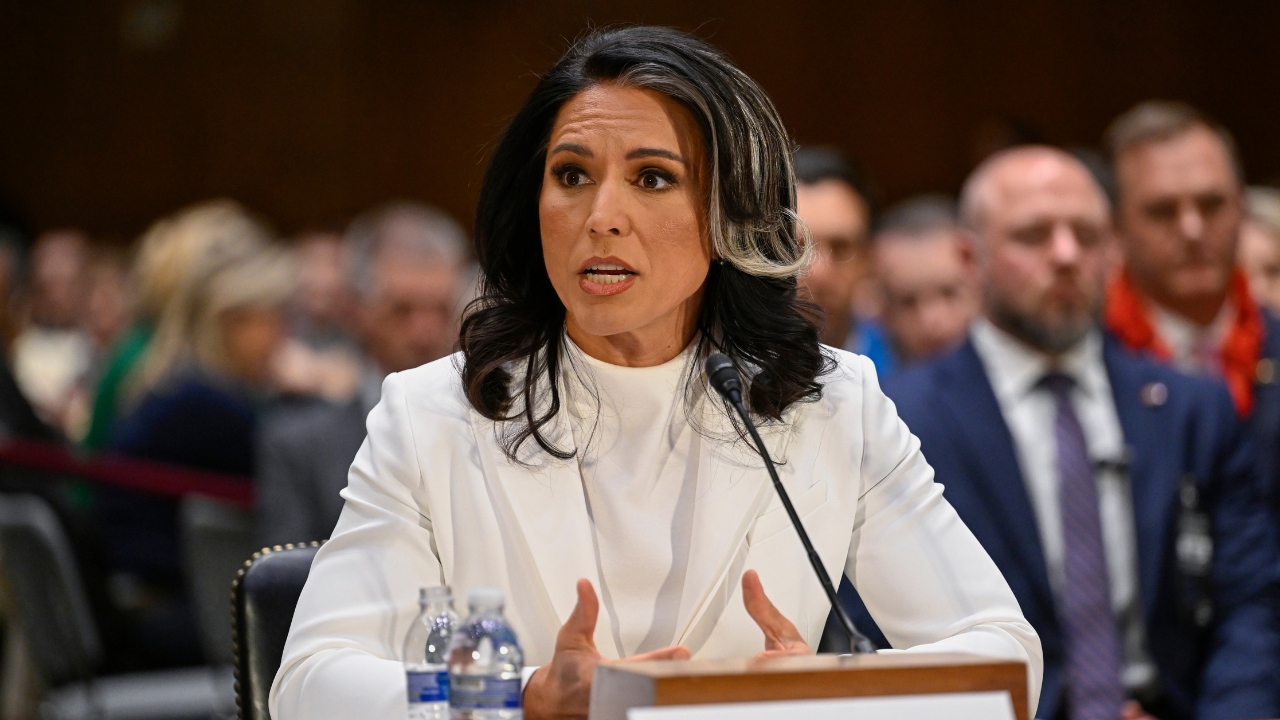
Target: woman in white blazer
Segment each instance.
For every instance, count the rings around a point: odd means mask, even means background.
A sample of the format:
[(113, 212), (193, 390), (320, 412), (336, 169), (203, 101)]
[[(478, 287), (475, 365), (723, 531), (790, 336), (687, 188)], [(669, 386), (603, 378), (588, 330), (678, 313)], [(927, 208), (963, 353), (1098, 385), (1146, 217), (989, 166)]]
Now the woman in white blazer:
[(758, 457), (698, 371), (710, 352), (726, 352), (744, 372), (748, 404), (829, 575), (847, 574), (895, 649), (965, 652), (1024, 661), (1028, 668), (1031, 707), (1037, 702), (1042, 661), (1040, 644), (999, 572), (944, 498), (915, 440), (880, 390), (868, 359), (818, 345), (815, 308), (797, 294), (797, 279), (811, 252), (794, 214), (795, 194), (789, 141), (769, 97), (721, 53), (695, 37), (663, 28), (639, 27), (596, 32), (575, 44), (539, 84), (497, 144), (480, 193), (476, 247), (483, 273), (481, 297), (464, 316), (460, 354), (388, 378), (349, 476), (342, 517), (312, 566), (270, 696), (272, 716), (281, 719), (404, 718), (406, 693), (399, 655), (422, 585), (499, 586), (533, 672), (525, 688), (526, 718), (584, 716), (593, 665), (622, 658), (706, 658), (813, 652), (830, 608)]

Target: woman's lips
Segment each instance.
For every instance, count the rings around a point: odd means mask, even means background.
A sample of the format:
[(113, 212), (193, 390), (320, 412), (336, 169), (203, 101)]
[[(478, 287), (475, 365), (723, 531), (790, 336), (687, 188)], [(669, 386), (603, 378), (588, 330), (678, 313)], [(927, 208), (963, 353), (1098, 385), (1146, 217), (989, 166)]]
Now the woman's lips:
[(602, 263), (586, 268), (579, 276), (581, 289), (588, 294), (599, 296), (607, 296), (619, 294), (634, 285), (636, 274), (619, 265)]

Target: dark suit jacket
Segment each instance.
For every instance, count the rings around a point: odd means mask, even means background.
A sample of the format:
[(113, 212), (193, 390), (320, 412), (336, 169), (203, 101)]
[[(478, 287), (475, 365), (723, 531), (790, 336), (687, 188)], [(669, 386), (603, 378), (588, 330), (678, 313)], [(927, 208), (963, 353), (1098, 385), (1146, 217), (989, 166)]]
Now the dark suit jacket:
[[(102, 533), (109, 572), (130, 575), (143, 582), (150, 597), (143, 607), (127, 613), (128, 637), (144, 668), (176, 667), (203, 662), (198, 624), (187, 590), (176, 499), (133, 489), (99, 486), (95, 490), (95, 513)], [(132, 456), (247, 478), (252, 474), (256, 406), (247, 392), (222, 380), (193, 369), (180, 370), (141, 399), (137, 407), (120, 421), (109, 449)]]
[[(1277, 626), (1277, 538), (1262, 498), (1249, 438), (1224, 387), (1212, 381), (1188, 377), (1132, 355), (1108, 337), (1104, 353), (1119, 420), (1132, 455), (1129, 470), (1135, 511), (1140, 588), (1150, 654), (1158, 667), (1165, 704), (1182, 717), (1213, 718), (1273, 717), (1280, 713), (1280, 630)], [(1017, 462), (1013, 441), (975, 348), (968, 343), (950, 354), (891, 378), (884, 387), (920, 444), (951, 504), (1000, 568), (1043, 644), (1045, 669), (1038, 717), (1053, 717), (1063, 696), (1063, 642), (1033, 509)], [(1210, 590), (1217, 611), (1208, 630), (1197, 630), (1179, 612), (1180, 579), (1175, 552), (1179, 481), (1191, 472), (1211, 519), (1215, 545)], [(855, 621), (885, 642), (854, 592), (847, 590)], [(1149, 402), (1159, 394), (1143, 391), (1154, 383), (1163, 383), (1168, 393), (1161, 403)]]
[(1259, 379), (1255, 386), (1255, 405), (1252, 415), (1249, 419), (1263, 477), (1267, 482), (1271, 505), (1276, 514), (1280, 517), (1280, 320), (1265, 309), (1263, 313), (1265, 329), (1264, 342), (1261, 355), (1264, 365), (1260, 368)]
[(255, 407), (247, 391), (196, 370), (187, 370), (176, 373), (141, 399), (137, 407), (120, 421), (109, 449), (132, 456), (226, 474), (250, 477), (253, 469), (253, 441), (256, 419)]
[(341, 405), (319, 401), (292, 404), (268, 415), (263, 421), (258, 450), (258, 466), (255, 479), (256, 489), (259, 541), (268, 546), (325, 539), (330, 536), (344, 503), (339, 494), (347, 485), (348, 470), (366, 435), (365, 422), (368, 411), (359, 398)]
[[(186, 370), (176, 373), (142, 398), (134, 410), (120, 421), (110, 450), (135, 457), (247, 478), (252, 474), (255, 409), (247, 395), (226, 383), (195, 370)], [(179, 587), (183, 577), (176, 499), (138, 490), (103, 486), (95, 490), (96, 513), (104, 533), (114, 570), (131, 573), (147, 580)]]

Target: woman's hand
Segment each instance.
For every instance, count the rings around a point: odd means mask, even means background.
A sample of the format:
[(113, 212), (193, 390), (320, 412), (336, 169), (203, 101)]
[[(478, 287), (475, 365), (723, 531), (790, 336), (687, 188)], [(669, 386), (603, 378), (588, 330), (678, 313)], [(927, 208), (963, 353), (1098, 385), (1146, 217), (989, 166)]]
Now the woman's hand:
[(689, 651), (681, 646), (674, 646), (615, 661), (608, 661), (597, 651), (593, 638), (599, 610), (598, 600), (590, 581), (581, 578), (577, 584), (578, 601), (571, 615), (558, 632), (553, 659), (533, 673), (524, 691), (524, 715), (527, 720), (544, 720), (566, 718), (586, 718), (588, 714), (592, 679), (595, 666), (607, 662), (686, 659), (690, 657)]
[(764, 651), (758, 654), (756, 658), (763, 658), (793, 655), (807, 655), (815, 653), (807, 644), (796, 628), (773, 604), (766, 595), (757, 573), (753, 570), (748, 570), (742, 576), (743, 601), (747, 611), (764, 633), (766, 641)]

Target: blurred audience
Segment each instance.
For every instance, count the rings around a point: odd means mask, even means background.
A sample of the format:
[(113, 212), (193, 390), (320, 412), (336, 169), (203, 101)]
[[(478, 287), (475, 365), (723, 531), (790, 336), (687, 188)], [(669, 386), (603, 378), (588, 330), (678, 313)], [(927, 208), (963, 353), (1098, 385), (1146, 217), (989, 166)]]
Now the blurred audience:
[(296, 242), (296, 253), (298, 257), (300, 285), (296, 316), (293, 320), (292, 334), (312, 346), (321, 348), (332, 345), (353, 345), (354, 300), (350, 280), (350, 260), (341, 232), (316, 231), (303, 234)]
[[(1045, 666), (1038, 719), (1272, 717), (1280, 713), (1280, 630), (1275, 623), (1278, 547), (1273, 519), (1258, 499), (1257, 468), (1230, 396), (1217, 381), (1187, 376), (1126, 351), (1104, 334), (1097, 321), (1114, 241), (1107, 198), (1083, 164), (1064, 152), (1040, 145), (999, 152), (976, 169), (964, 186), (960, 209), (984, 292), (982, 313), (962, 348), (897, 375), (884, 385), (946, 489), (946, 497), (1005, 576), (1043, 645)], [(865, 609), (858, 606), (862, 624), (872, 626)]]
[(1280, 392), (1277, 375), (1280, 358), (1280, 322), (1253, 300), (1245, 273), (1237, 266), (1237, 244), (1245, 214), (1242, 169), (1231, 134), (1214, 120), (1186, 104), (1149, 100), (1120, 115), (1108, 128), (1105, 139), (1113, 165), (1117, 196), (1115, 215), (1125, 264), (1109, 288), (1105, 312), (1105, 324), (1128, 347), (1155, 355), (1184, 371), (1219, 378), (1228, 385), (1240, 415), (1250, 419), (1258, 445), (1263, 473), (1278, 508), (1280, 499), (1274, 480), (1280, 467)]
[(299, 296), (290, 320), (290, 337), (275, 360), (274, 373), (277, 386), (283, 391), (305, 396), (315, 395), (338, 403), (349, 401), (357, 393), (361, 370), (361, 353), (354, 326), (352, 289), (350, 285), (348, 262), (340, 234), (328, 232), (310, 232), (301, 236), (295, 245), (300, 271)]
[[(270, 370), (270, 360), (285, 336), (285, 311), (297, 278), (290, 256), (275, 247), (256, 247), (242, 238), (238, 251), (230, 243), (193, 258), (184, 279), (160, 315), (139, 369), (138, 401), (120, 421), (109, 449), (135, 457), (246, 478), (252, 475), (256, 422)], [(114, 597), (132, 624), (139, 661), (147, 667), (174, 667), (202, 663), (199, 627), (188, 592), (178, 520), (178, 503), (174, 499), (112, 486), (99, 488), (96, 497), (97, 518), (104, 535)], [(266, 233), (242, 216), (239, 225), (259, 238)], [(217, 224), (201, 228), (225, 231), (227, 226)]]
[(247, 253), (266, 244), (270, 236), (262, 225), (250, 218), (240, 206), (230, 200), (215, 200), (191, 206), (155, 223), (140, 240), (132, 268), (133, 310), (134, 320), (108, 350), (100, 365), (90, 424), (82, 444), (100, 450), (113, 442), (116, 424), (122, 414), (128, 410), (139, 394), (141, 361), (150, 346), (160, 316), (175, 301), (179, 288), (188, 283), (192, 274), (205, 266), (211, 256)]
[(1241, 228), (1237, 259), (1248, 280), (1253, 300), (1273, 314), (1280, 312), (1280, 189), (1265, 187), (1253, 187), (1248, 189), (1246, 197), (1247, 216)]
[(25, 263), (25, 243), (22, 233), (14, 228), (0, 224), (0, 307), (0, 347), (4, 348), (3, 360), (7, 367), (9, 362), (9, 350), (18, 328), (18, 301), (19, 292), (23, 284), (26, 270)]
[[(60, 433), (37, 415), (34, 409), (12, 374), (7, 352), (0, 356), (0, 440), (15, 436), (48, 441), (60, 440)], [(23, 254), (20, 235), (14, 230), (0, 225), (0, 348), (8, 349), (13, 326), (15, 310), (13, 303), (23, 274)]]
[(893, 356), (882, 331), (870, 318), (872, 301), (868, 297), (869, 232), (875, 217), (870, 187), (837, 150), (825, 147), (801, 147), (794, 155), (797, 183), (797, 214), (808, 230), (815, 250), (814, 261), (802, 282), (826, 316), (821, 338), (824, 344), (869, 356), (882, 376), (893, 370)]
[(96, 358), (108, 351), (129, 325), (132, 315), (131, 303), (128, 286), (129, 280), (128, 259), (122, 251), (108, 249), (99, 249), (90, 257), (86, 272), (86, 299), (83, 324), (93, 344)]
[(45, 233), (36, 240), (30, 255), (26, 306), (22, 310), (24, 326), (14, 339), (10, 350), (14, 377), (22, 391), (40, 416), (50, 424), (69, 434), (84, 420), (86, 387), (94, 353), (92, 339), (81, 325), (86, 303), (86, 275), (89, 249), (88, 238), (78, 230), (65, 229)]
[[(365, 417), (380, 398), (381, 383), (386, 374), (419, 366), (450, 353), (457, 338), (457, 318), (475, 280), (468, 266), (465, 233), (455, 221), (435, 209), (403, 203), (385, 206), (353, 221), (344, 238), (344, 263), (354, 299), (354, 327), (363, 355), (358, 392), (346, 401), (284, 405), (264, 422), (258, 459), (257, 488), (260, 541), (267, 545), (328, 538), (344, 504), (339, 492), (346, 487), (348, 469), (365, 436)], [(332, 291), (345, 293), (347, 289), (331, 286)]]
[(267, 391), (271, 359), (285, 338), (285, 313), (296, 283), (296, 269), (289, 255), (277, 248), (267, 247), (240, 253), (213, 253), (205, 255), (161, 316), (141, 368), (139, 398), (134, 408), (121, 419), (111, 447), (129, 455), (251, 478), (256, 407)]
[(968, 246), (962, 242), (956, 219), (955, 202), (946, 196), (928, 195), (907, 200), (887, 211), (880, 220), (872, 244), (872, 274), (881, 294), (879, 318), (899, 365), (906, 365), (953, 348), (964, 339), (970, 322), (977, 309), (977, 294), (968, 263)]

